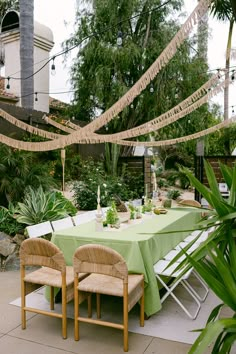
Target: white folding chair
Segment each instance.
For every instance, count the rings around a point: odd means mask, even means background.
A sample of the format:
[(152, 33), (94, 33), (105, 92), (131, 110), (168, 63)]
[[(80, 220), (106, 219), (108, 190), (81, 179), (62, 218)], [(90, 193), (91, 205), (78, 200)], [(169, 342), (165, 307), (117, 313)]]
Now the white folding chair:
[(51, 226), (52, 224), (53, 231), (57, 231), (68, 228), (73, 227), (74, 225), (71, 217), (67, 217), (62, 219), (51, 221)]
[[(182, 271), (174, 271), (179, 264), (180, 263), (175, 263), (168, 267), (170, 262), (166, 260), (160, 260), (154, 265), (154, 269), (155, 275), (158, 280), (163, 286), (166, 290), (166, 292), (161, 298), (161, 303), (163, 303), (169, 295), (174, 299), (187, 315), (190, 319), (195, 319), (197, 316), (201, 307), (201, 305), (199, 301), (189, 288), (188, 284), (186, 282), (192, 272), (192, 268), (190, 269), (177, 280), (173, 282), (169, 285), (161, 277), (168, 277), (175, 278), (179, 277)], [(192, 314), (186, 307), (182, 302), (174, 293), (175, 288), (179, 285), (182, 285), (197, 305), (197, 309)]]
[(48, 221), (33, 225), (31, 225), (26, 227), (27, 235), (28, 233), (29, 238), (35, 238), (39, 237), (44, 236), (53, 232), (52, 226), (51, 225), (49, 221)]
[(78, 214), (72, 217), (73, 222), (75, 226), (77, 226), (90, 221), (95, 219), (96, 217), (96, 211), (89, 211), (87, 212)]
[[(189, 243), (196, 239), (196, 241), (194, 241), (198, 244), (203, 242), (206, 241), (207, 237), (208, 237), (209, 231), (203, 231), (197, 230), (193, 232), (190, 235), (185, 238), (183, 242), (185, 243)], [(177, 245), (176, 249), (179, 249), (180, 245), (181, 244)], [(197, 237), (198, 235), (198, 239)]]
[[(192, 273), (199, 282), (204, 290), (204, 291), (203, 295), (202, 295), (196, 291), (193, 287), (187, 280), (186, 278), (185, 283), (193, 294), (194, 294), (199, 301), (204, 302), (209, 292), (209, 289), (206, 284), (194, 269), (192, 269)], [(170, 262), (179, 254), (181, 250), (178, 250), (174, 249), (176, 250), (171, 250), (165, 257), (164, 255), (164, 260)], [(197, 244), (195, 243), (185, 252), (190, 255), (198, 248), (200, 244)], [(186, 255), (184, 254), (179, 258), (177, 259), (175, 263), (180, 263), (184, 260), (186, 259)]]

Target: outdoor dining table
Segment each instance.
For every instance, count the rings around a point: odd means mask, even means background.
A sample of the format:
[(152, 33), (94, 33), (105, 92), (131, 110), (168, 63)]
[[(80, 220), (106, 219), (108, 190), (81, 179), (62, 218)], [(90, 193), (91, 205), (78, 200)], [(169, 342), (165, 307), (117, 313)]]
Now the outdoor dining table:
[(122, 225), (120, 229), (114, 229), (106, 228), (102, 231), (96, 231), (95, 220), (70, 228), (54, 232), (51, 241), (61, 249), (64, 255), (67, 265), (73, 265), (73, 255), (75, 251), (79, 246), (92, 243), (101, 244), (110, 247), (118, 252), (123, 256), (127, 263), (129, 273), (140, 273), (144, 274), (145, 284), (145, 312), (148, 317), (161, 309), (161, 305), (157, 281), (152, 265), (162, 258), (181, 241), (189, 234), (189, 230), (196, 228), (197, 223), (199, 219), (199, 213), (193, 210), (173, 209), (169, 209), (168, 213), (159, 215), (146, 216), (132, 224)]

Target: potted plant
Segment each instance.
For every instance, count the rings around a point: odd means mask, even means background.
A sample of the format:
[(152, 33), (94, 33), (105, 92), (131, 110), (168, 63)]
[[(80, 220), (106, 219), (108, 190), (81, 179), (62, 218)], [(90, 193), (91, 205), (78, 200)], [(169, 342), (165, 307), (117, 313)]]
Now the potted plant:
[(113, 200), (110, 207), (107, 211), (106, 214), (106, 224), (111, 227), (113, 227), (118, 224), (119, 219), (118, 216), (115, 203)]
[[(189, 352), (196, 354), (204, 353), (209, 345), (213, 343), (212, 353), (230, 353), (231, 348), (236, 339), (236, 245), (235, 241), (236, 237), (236, 165), (233, 169), (226, 165), (220, 164), (220, 169), (223, 177), (230, 191), (230, 195), (228, 199), (224, 199), (221, 195), (214, 172), (210, 164), (204, 160), (204, 165), (209, 186), (208, 188), (195, 178), (189, 170), (185, 168), (181, 169), (187, 176), (192, 184), (208, 202), (212, 209), (208, 210), (208, 217), (204, 217), (200, 223), (200, 227), (207, 229), (214, 227), (215, 229), (197, 251), (195, 251), (191, 257), (184, 251), (188, 259), (180, 264), (181, 267), (187, 264), (187, 268), (193, 266), (215, 294), (222, 300), (222, 304), (216, 307), (210, 315), (205, 328), (201, 330), (202, 331)], [(233, 313), (231, 318), (218, 318), (221, 308), (225, 305), (232, 309)]]
[(151, 199), (147, 199), (145, 203), (142, 208), (142, 212), (147, 214), (151, 214), (152, 212), (152, 210), (154, 206)]

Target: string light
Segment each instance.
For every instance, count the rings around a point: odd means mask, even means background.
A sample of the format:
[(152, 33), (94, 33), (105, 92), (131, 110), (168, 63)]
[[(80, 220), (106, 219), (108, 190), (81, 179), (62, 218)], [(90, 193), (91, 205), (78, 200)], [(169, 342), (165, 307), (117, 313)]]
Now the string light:
[(151, 82), (150, 89), (150, 93), (153, 93), (154, 92), (154, 88), (152, 83)]
[[(118, 21), (115, 25), (109, 26), (108, 26), (102, 30), (96, 33), (93, 33), (84, 37), (81, 41), (74, 45), (60, 52), (59, 52), (49, 59), (46, 63), (30, 76), (24, 78), (18, 77), (19, 78), (10, 76), (11, 79), (20, 80), (25, 80), (35, 75), (45, 67), (50, 61), (55, 59), (55, 58), (67, 53), (78, 47), (85, 41), (88, 39), (98, 35), (106, 32), (118, 26), (118, 28), (121, 24), (141, 16), (157, 11), (172, 1), (173, 0), (167, 0), (167, 1), (160, 5), (150, 10), (140, 12), (135, 15), (130, 17), (123, 20)], [(44, 61), (45, 60), (42, 60), (34, 64), (35, 65), (40, 63)]]
[(123, 42), (122, 37), (122, 32), (120, 31), (118, 31), (117, 40), (117, 46), (120, 47), (121, 47)]
[(231, 80), (233, 81), (235, 78), (235, 73), (234, 75), (235, 71), (234, 69), (232, 72)]
[(55, 58), (54, 56), (52, 60), (53, 60), (51, 67), (51, 75), (54, 76), (56, 75), (55, 64), (54, 62)]
[(10, 77), (7, 78), (8, 82), (6, 86), (6, 89), (10, 89), (10, 82), (9, 84), (10, 80)]
[[(76, 90), (65, 90), (61, 91), (56, 91), (58, 92), (50, 91), (38, 91), (37, 94), (44, 94), (53, 95), (62, 94), (75, 93), (78, 91)], [(20, 96), (17, 97), (20, 98), (27, 97), (36, 93), (34, 92), (33, 92), (26, 95)], [(89, 96), (90, 100), (94, 100), (94, 97), (95, 96), (91, 95)], [(178, 93), (176, 93), (175, 96), (176, 100), (179, 96)], [(214, 71), (219, 70), (226, 71), (223, 69), (214, 69)], [(133, 85), (133, 78), (131, 78), (131, 85)], [(200, 73), (197, 75), (205, 74), (208, 72)], [(11, 78), (9, 77), (7, 78), (5, 78), (9, 81)], [(187, 79), (185, 80), (192, 80), (191, 77)], [(210, 89), (209, 87), (207, 91), (211, 91), (211, 87)], [(9, 87), (7, 84), (6, 88), (10, 88), (10, 84)], [(150, 92), (152, 91), (150, 86)], [(142, 98), (142, 95), (140, 95), (140, 98)], [(170, 97), (167, 97), (167, 101), (169, 98)], [(130, 106), (132, 105), (129, 106), (132, 108), (134, 108)], [(129, 74), (129, 73), (130, 72), (126, 73)], [(213, 71), (212, 69), (211, 71)], [(233, 71), (234, 73), (234, 70)], [(110, 88), (110, 85), (109, 86)]]

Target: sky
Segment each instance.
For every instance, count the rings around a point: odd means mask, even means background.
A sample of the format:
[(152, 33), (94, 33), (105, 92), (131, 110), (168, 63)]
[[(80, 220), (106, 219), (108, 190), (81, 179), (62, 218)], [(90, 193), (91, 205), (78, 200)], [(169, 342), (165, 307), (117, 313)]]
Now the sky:
[[(35, 20), (49, 27), (53, 32), (55, 45), (51, 52), (51, 55), (55, 54), (61, 51), (61, 44), (65, 39), (69, 38), (71, 33), (73, 33), (76, 5), (76, 0), (68, 0), (64, 1), (52, 0), (34, 0), (34, 14)], [(225, 67), (225, 52), (227, 40), (228, 28), (228, 24), (217, 21), (210, 16), (209, 23), (211, 34), (208, 43), (209, 48), (208, 57), (208, 62), (211, 70)], [(69, 60), (66, 64), (62, 62), (64, 56), (57, 57), (55, 61), (56, 69), (56, 76), (50, 76), (50, 95), (65, 102), (69, 102), (72, 97), (72, 93), (56, 94), (58, 92), (67, 91), (71, 90), (69, 79), (69, 68), (75, 55), (75, 50), (71, 52)], [(236, 111), (236, 83), (230, 86), (229, 117), (231, 115), (232, 110)], [(193, 11), (198, 2), (197, 0), (185, 0), (185, 11), (189, 14)], [(223, 95), (221, 94), (213, 101), (223, 106)], [(236, 49), (236, 41), (235, 28), (234, 33), (232, 47)], [(231, 66), (236, 66), (236, 56), (231, 62)]]

